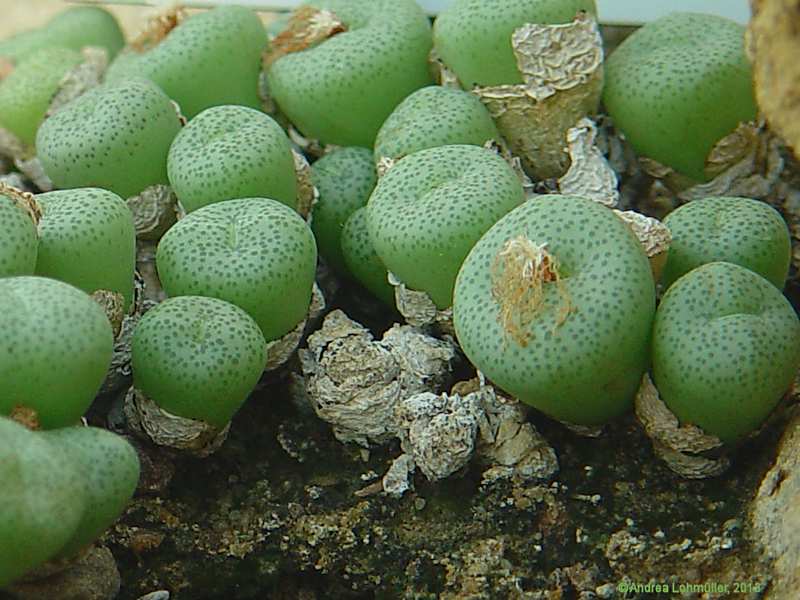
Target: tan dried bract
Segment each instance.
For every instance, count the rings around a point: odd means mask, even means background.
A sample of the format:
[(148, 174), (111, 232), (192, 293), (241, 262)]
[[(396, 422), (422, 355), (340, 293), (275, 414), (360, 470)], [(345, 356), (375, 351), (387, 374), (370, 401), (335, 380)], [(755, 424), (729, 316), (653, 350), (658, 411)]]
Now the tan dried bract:
[(151, 17), (147, 25), (130, 43), (130, 48), (137, 52), (144, 52), (159, 44), (169, 33), (183, 22), (187, 17), (186, 11), (183, 7), (177, 6), (173, 6)]
[(491, 269), (492, 296), (499, 306), (498, 318), (503, 330), (515, 340), (520, 346), (525, 347), (529, 339), (529, 326), (544, 307), (546, 300), (546, 284), (554, 283), (560, 299), (558, 313), (553, 324), (554, 328), (560, 326), (566, 319), (571, 309), (571, 301), (561, 280), (557, 258), (547, 251), (547, 243), (537, 244), (522, 234), (506, 241), (495, 257)]
[(124, 306), (124, 298), (121, 293), (101, 289), (93, 292), (89, 295), (96, 303), (100, 305), (110, 322), (115, 339), (117, 338), (121, 330), (123, 320), (125, 315)]
[(747, 33), (747, 49), (753, 65), (755, 95), (760, 111), (764, 114), (772, 129), (784, 138), (787, 143), (793, 147), (795, 156), (800, 159), (800, 60), (800, 29), (797, 24), (800, 20), (800, 0), (751, 0), (753, 17), (750, 21)]
[(345, 24), (331, 11), (319, 9), (309, 6), (303, 6), (294, 12), (285, 29), (273, 39), (268, 50), (263, 54), (262, 63), (266, 70), (278, 59), (288, 54), (298, 52), (317, 45), (339, 33), (347, 31)]
[(17, 404), (11, 410), (9, 416), (10, 419), (18, 423), (31, 430), (40, 430), (40, 423), (38, 414), (36, 410), (26, 406)]
[(654, 452), (675, 472), (683, 477), (695, 479), (717, 476), (729, 467), (729, 460), (726, 456), (714, 457), (703, 456), (702, 453), (718, 450), (723, 446), (722, 441), (692, 424), (681, 425), (678, 419), (661, 400), (659, 393), (648, 374), (644, 374), (635, 402), (635, 413), (653, 444)]
[(0, 194), (7, 197), (17, 206), (26, 212), (37, 227), (42, 217), (42, 210), (35, 197), (32, 193), (26, 192), (0, 181)]

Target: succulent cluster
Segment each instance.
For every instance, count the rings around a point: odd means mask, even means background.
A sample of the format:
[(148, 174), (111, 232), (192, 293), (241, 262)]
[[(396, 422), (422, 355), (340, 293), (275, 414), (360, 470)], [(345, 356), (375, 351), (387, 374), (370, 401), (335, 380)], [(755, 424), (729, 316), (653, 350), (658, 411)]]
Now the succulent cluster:
[[(679, 13), (641, 28), (604, 63), (594, 0), (455, 0), (432, 24), (414, 0), (318, 0), (304, 5), (268, 40), (267, 30), (253, 11), (228, 6), (193, 14), (170, 12), (125, 48), (114, 18), (101, 9), (72, 9), (42, 28), (0, 43), (0, 55), (13, 67), (0, 78), (0, 168), (30, 160), (41, 166), (42, 178), (16, 176), (31, 191), (0, 185), (0, 588), (51, 559), (69, 559), (116, 519), (136, 487), (139, 460), (127, 441), (101, 428), (78, 427), (121, 355), (134, 385), (112, 401), (121, 408), (114, 423), (150, 442), (208, 454), (221, 444), (238, 410), (271, 368), (275, 349), (288, 358), (315, 326), (317, 264), (345, 289), (333, 304), (391, 318), (403, 313), (412, 336), (393, 342), (391, 375), (381, 372), (388, 352), (362, 327), (340, 328), (344, 315), (328, 321), (330, 354), (305, 351), (303, 368), (314, 375), (313, 401), (319, 414), (342, 409), (356, 421), (385, 418), (403, 385), (439, 403), (425, 386), (446, 379), (424, 348), (446, 346), (448, 368), (458, 343), (487, 397), (491, 385), (568, 426), (598, 427), (632, 410), (642, 380), (651, 374), (661, 400), (675, 418), (730, 447), (760, 428), (791, 384), (800, 364), (800, 321), (782, 291), (791, 263), (790, 233), (780, 214), (765, 203), (735, 194), (690, 201), (659, 222), (639, 212), (615, 212), (595, 186), (619, 187), (602, 150), (623, 147), (620, 137), (595, 146), (593, 115), (603, 101), (615, 124), (639, 155), (696, 182), (711, 178), (717, 144), (756, 114), (740, 26), (717, 18)], [(100, 46), (113, 61), (100, 82), (54, 109), (53, 97), (85, 62), (86, 46)], [(409, 295), (438, 320), (423, 332), (405, 311)], [(448, 400), (426, 418), (406, 414), (408, 423), (446, 417)], [(662, 274), (655, 275), (648, 258), (667, 260)], [(91, 417), (96, 424), (108, 416), (98, 402)], [(575, 132), (592, 131), (580, 153)], [(25, 147), (8, 152), (9, 135)]]

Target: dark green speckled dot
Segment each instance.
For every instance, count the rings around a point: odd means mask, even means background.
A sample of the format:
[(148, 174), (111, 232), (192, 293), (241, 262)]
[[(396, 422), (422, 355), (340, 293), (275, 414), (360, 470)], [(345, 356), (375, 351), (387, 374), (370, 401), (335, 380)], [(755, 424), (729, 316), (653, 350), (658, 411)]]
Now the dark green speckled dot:
[(159, 276), (164, 289), (169, 296), (198, 295), (223, 299), (240, 307), (253, 317), (260, 327), (267, 341), (277, 339), (290, 331), (305, 318), (309, 308), (316, 267), (316, 248), (312, 232), (302, 218), (293, 210), (276, 200), (260, 198), (246, 198), (215, 203), (194, 211), (171, 228), (159, 242), (156, 258)]
[(603, 99), (610, 115), (636, 151), (698, 181), (706, 181), (705, 161), (715, 143), (734, 130), (740, 122), (753, 120), (756, 116), (756, 106), (753, 93), (751, 68), (744, 51), (744, 26), (718, 16), (692, 13), (674, 13), (644, 26), (624, 41), (605, 62), (605, 83)]
[(653, 367), (654, 381), (662, 399), (683, 423), (691, 423), (727, 442), (733, 442), (759, 427), (789, 388), (800, 365), (800, 323), (790, 303), (770, 282), (748, 269), (731, 263), (713, 262), (694, 269), (676, 281), (662, 299), (657, 312), (653, 332)]
[(258, 326), (248, 314), (236, 306), (219, 299), (193, 296), (183, 296), (166, 300), (146, 313), (135, 330), (132, 342), (132, 362), (135, 386), (165, 410), (176, 415), (206, 422), (220, 428), (227, 424), (255, 386), (264, 368), (266, 360), (266, 343)]
[(712, 197), (685, 204), (669, 214), (664, 221), (673, 237), (662, 279), (664, 286), (669, 287), (680, 277), (702, 264), (718, 261), (730, 262), (746, 267), (771, 281), (778, 289), (782, 289), (789, 269), (791, 254), (791, 244), (789, 230), (781, 215), (766, 203), (747, 198), (731, 197)]

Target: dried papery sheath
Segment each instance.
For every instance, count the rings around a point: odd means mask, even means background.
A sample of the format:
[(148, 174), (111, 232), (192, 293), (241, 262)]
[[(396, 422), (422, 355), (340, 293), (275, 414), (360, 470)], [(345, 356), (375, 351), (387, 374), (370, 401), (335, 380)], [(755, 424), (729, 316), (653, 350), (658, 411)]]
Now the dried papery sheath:
[(5, 156), (13, 159), (30, 155), (33, 151), (23, 143), (18, 137), (8, 130), (0, 126), (0, 156)]
[(138, 390), (132, 386), (127, 392), (123, 410), (129, 426), (132, 431), (158, 445), (180, 450), (201, 457), (208, 456), (221, 447), (227, 437), (231, 423), (220, 429), (202, 421), (177, 416), (164, 410)]
[(475, 394), (480, 400), (483, 414), (479, 421), (478, 437), (476, 451), (478, 458), (491, 469), (502, 468), (506, 476), (521, 481), (529, 481), (535, 479), (547, 480), (557, 474), (559, 467), (555, 451), (528, 420), (521, 404), (517, 401), (501, 394), (491, 385), (487, 384), (479, 373), (479, 378), (454, 385), (451, 393), (467, 397)]
[(136, 266), (137, 280), (141, 287), (141, 295), (144, 308), (145, 307), (159, 303), (166, 299), (166, 294), (163, 290), (158, 276), (156, 264), (156, 255), (157, 243), (145, 240), (137, 240), (137, 246)]
[(287, 128), (287, 134), (290, 140), (297, 148), (299, 152), (318, 158), (321, 157), (337, 146), (331, 145), (326, 145), (315, 139), (303, 136), (292, 124)]
[(639, 161), (644, 171), (651, 176), (664, 182), (682, 203), (713, 196), (734, 196), (761, 199), (765, 198), (772, 192), (779, 180), (784, 164), (780, 152), (781, 142), (766, 130), (763, 124), (749, 123), (741, 123), (737, 129), (720, 140), (712, 149), (706, 161), (706, 173), (714, 178), (705, 183), (697, 184), (668, 167), (646, 157), (640, 157)]
[(413, 490), (413, 477), (416, 467), (413, 457), (404, 453), (394, 460), (380, 482), (381, 486), (380, 490), (390, 497), (399, 498), (407, 491)]
[(567, 171), (558, 181), (559, 190), (563, 194), (577, 195), (596, 201), (613, 209), (619, 205), (619, 196), (617, 175), (598, 147), (597, 142), (598, 131), (594, 122), (588, 118), (582, 118), (577, 124), (566, 132), (567, 151), (570, 159), (570, 165)]
[(474, 451), (478, 430), (479, 421), (483, 414), (480, 398), (475, 393), (464, 396), (425, 392), (400, 400), (395, 408), (395, 420), (403, 451), (411, 457), (429, 481), (436, 481), (450, 476), (468, 463)]
[(661, 273), (666, 262), (668, 250), (672, 240), (671, 234), (666, 225), (657, 219), (634, 211), (624, 211), (614, 210), (615, 214), (629, 226), (641, 243), (649, 259), (655, 282), (659, 281)]
[(11, 185), (0, 180), (0, 194), (9, 198), (19, 208), (26, 212), (35, 226), (37, 227), (42, 217), (42, 209), (33, 194)]
[(408, 324), (417, 327), (422, 327), (434, 325), (440, 328), (443, 333), (454, 334), (452, 319), (452, 307), (442, 310), (438, 309), (426, 292), (410, 290), (393, 273), (388, 272), (388, 281), (395, 289), (395, 305)]
[(433, 79), (438, 85), (449, 88), (458, 89), (462, 89), (461, 84), (454, 72), (445, 65), (434, 48), (432, 48), (429, 54), (428, 63)]
[(312, 181), (310, 165), (305, 157), (299, 152), (292, 148), (292, 154), (294, 162), (297, 182), (297, 203), (296, 208), (299, 214), (305, 218), (310, 223), (313, 208), (319, 198), (319, 193)]
[(437, 391), (449, 375), (456, 355), (453, 344), (427, 336), (414, 327), (396, 325), (386, 332), (381, 341), (376, 341), (368, 330), (350, 319), (339, 309), (325, 317), (322, 328), (308, 337), (308, 348), (299, 350), (303, 374), (306, 379), (306, 394), (317, 415), (332, 426), (337, 439), (344, 442), (355, 442), (366, 447), (373, 443), (383, 443), (395, 436), (394, 407), (403, 398), (425, 391)]
[(718, 438), (693, 425), (680, 425), (678, 418), (673, 414), (660, 398), (658, 391), (646, 373), (635, 401), (636, 416), (653, 443), (654, 451), (675, 472), (683, 477), (695, 479), (717, 476), (726, 470), (729, 465), (729, 459), (725, 456), (710, 458), (701, 455), (702, 453), (719, 449), (724, 444)]
[(800, 53), (800, 34), (797, 27), (798, 6), (796, 0), (752, 0), (751, 4), (753, 16), (749, 23), (746, 38), (746, 50), (752, 63), (755, 94), (758, 105), (769, 123), (771, 129), (781, 136), (794, 150), (794, 155), (800, 159), (800, 97), (797, 92), (800, 81), (800, 61), (796, 60)]
[(137, 52), (144, 52), (159, 44), (167, 35), (187, 18), (187, 13), (181, 6), (173, 6), (167, 8), (152, 16), (144, 28), (130, 43), (130, 50)]
[(24, 174), (28, 179), (34, 183), (40, 191), (45, 192), (54, 190), (54, 184), (45, 172), (39, 159), (35, 156), (28, 158), (22, 158), (18, 157), (14, 158), (14, 163), (18, 170)]
[(603, 56), (602, 41), (596, 21), (586, 13), (580, 13), (572, 23), (557, 25), (527, 24), (514, 31), (511, 41), (524, 84), (474, 88), (473, 92), (484, 102), (503, 136), (514, 153), (521, 157), (526, 171), (535, 178), (542, 179), (562, 176), (568, 168), (569, 158), (564, 149), (567, 131), (582, 118), (596, 111), (602, 90), (603, 78)]
[(521, 159), (513, 154), (506, 143), (502, 140), (490, 140), (485, 143), (483, 147), (495, 152), (509, 164), (521, 181), (526, 199), (536, 194), (535, 185), (523, 168)]
[(378, 178), (382, 177), (396, 164), (397, 160), (386, 156), (381, 156), (376, 162), (376, 170)]
[(66, 73), (60, 82), (59, 89), (53, 97), (45, 117), (47, 118), (66, 104), (90, 89), (100, 84), (104, 73), (108, 65), (108, 53), (104, 48), (92, 47), (86, 47), (81, 52), (85, 60)]
[(90, 294), (90, 297), (102, 307), (111, 325), (114, 337), (117, 338), (121, 330), (125, 313), (124, 309), (125, 301), (123, 295), (120, 293), (107, 290), (97, 290)]
[(133, 216), (137, 239), (142, 240), (157, 240), (177, 221), (177, 199), (170, 186), (161, 184), (157, 184), (147, 188), (137, 195), (126, 199)]
[(325, 309), (326, 303), (325, 298), (319, 286), (315, 282), (313, 286), (311, 302), (307, 318), (303, 320), (290, 332), (285, 335), (281, 338), (267, 343), (267, 359), (265, 370), (270, 371), (280, 367), (288, 361), (297, 349), (301, 341), (307, 325), (311, 321), (315, 320)]
[(348, 30), (346, 26), (332, 11), (307, 6), (303, 6), (295, 11), (292, 15), (284, 30), (271, 41), (269, 48), (265, 53), (262, 61), (266, 71), (276, 60), (288, 54), (302, 51), (315, 46), (335, 35)]

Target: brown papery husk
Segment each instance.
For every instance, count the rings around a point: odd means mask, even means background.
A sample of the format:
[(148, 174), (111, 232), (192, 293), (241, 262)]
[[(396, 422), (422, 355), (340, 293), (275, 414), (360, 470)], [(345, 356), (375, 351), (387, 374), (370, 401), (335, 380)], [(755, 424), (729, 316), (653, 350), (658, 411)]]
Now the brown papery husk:
[(547, 250), (547, 243), (537, 244), (522, 234), (506, 241), (495, 257), (491, 269), (492, 296), (499, 306), (498, 319), (503, 330), (507, 334), (522, 347), (526, 346), (530, 338), (530, 325), (544, 310), (546, 303), (546, 284), (551, 283), (555, 285), (559, 299), (559, 305), (553, 324), (554, 330), (566, 321), (572, 307), (570, 298), (562, 281), (557, 258)]
[(347, 27), (333, 12), (309, 6), (303, 6), (294, 11), (285, 29), (272, 40), (267, 50), (262, 57), (262, 64), (265, 70), (281, 57), (313, 47), (339, 33), (347, 31)]
[(134, 51), (140, 53), (146, 52), (159, 44), (169, 33), (183, 22), (188, 16), (186, 11), (183, 7), (177, 6), (172, 6), (151, 17), (145, 27), (129, 44), (129, 48)]

